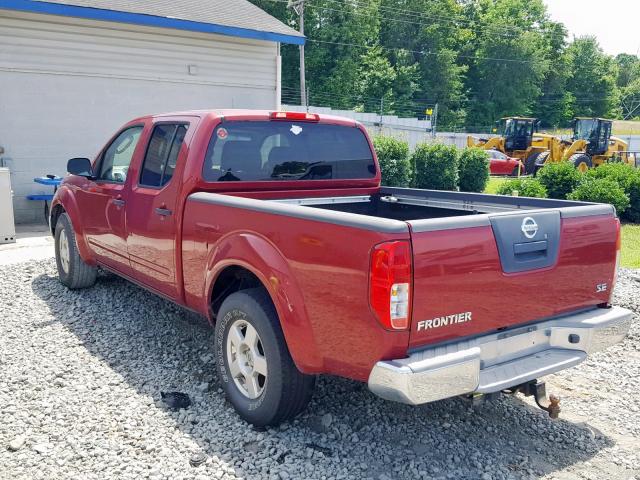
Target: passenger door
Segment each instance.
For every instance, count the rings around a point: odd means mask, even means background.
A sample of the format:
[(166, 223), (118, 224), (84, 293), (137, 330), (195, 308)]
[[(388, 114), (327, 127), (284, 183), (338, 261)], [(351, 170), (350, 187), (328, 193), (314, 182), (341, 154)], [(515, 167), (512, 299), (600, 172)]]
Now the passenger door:
[(175, 299), (179, 292), (176, 275), (176, 253), (179, 213), (177, 212), (182, 173), (186, 159), (190, 128), (189, 122), (195, 122), (191, 117), (183, 121), (155, 122), (139, 173), (133, 184), (128, 204), (126, 221), (128, 232), (127, 243), (131, 267), (135, 278), (160, 293)]
[(127, 176), (130, 164), (139, 151), (139, 142), (143, 129), (142, 124), (126, 128), (120, 132), (99, 157), (94, 167), (96, 179), (89, 181), (78, 191), (77, 196), (82, 218), (83, 228), (86, 238), (98, 261), (106, 266), (125, 274), (129, 274), (130, 267), (127, 249), (127, 236), (125, 226), (125, 216), (127, 197)]

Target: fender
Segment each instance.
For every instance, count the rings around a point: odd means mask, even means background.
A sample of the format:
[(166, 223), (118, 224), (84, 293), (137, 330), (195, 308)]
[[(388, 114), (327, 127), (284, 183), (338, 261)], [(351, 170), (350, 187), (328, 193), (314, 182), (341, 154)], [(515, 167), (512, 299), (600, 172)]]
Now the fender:
[(252, 272), (261, 282), (267, 290), (275, 306), (289, 351), (295, 364), (300, 371), (310, 374), (323, 372), (323, 361), (317, 349), (312, 326), (305, 307), (305, 302), (300, 288), (291, 272), (287, 261), (275, 245), (265, 238), (254, 233), (237, 231), (222, 237), (208, 255), (207, 270), (205, 282), (204, 301), (209, 302), (215, 281), (224, 269), (231, 266), (239, 266)]
[(63, 184), (58, 188), (51, 205), (51, 212), (56, 206), (60, 205), (68, 215), (71, 221), (72, 227), (74, 231), (79, 255), (85, 263), (96, 266), (96, 262), (92, 255), (85, 238), (81, 225), (81, 218), (76, 200), (71, 189), (67, 185)]

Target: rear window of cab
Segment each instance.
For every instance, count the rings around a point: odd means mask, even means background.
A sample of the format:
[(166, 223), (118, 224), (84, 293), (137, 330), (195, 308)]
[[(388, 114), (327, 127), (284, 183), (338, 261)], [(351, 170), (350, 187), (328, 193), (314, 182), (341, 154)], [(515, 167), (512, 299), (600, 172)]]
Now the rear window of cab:
[(214, 131), (207, 150), (203, 170), (203, 178), (210, 182), (233, 181), (328, 180), (333, 179), (363, 179), (375, 177), (376, 170), (372, 152), (366, 137), (360, 129), (347, 126), (289, 121), (228, 121), (220, 124)]

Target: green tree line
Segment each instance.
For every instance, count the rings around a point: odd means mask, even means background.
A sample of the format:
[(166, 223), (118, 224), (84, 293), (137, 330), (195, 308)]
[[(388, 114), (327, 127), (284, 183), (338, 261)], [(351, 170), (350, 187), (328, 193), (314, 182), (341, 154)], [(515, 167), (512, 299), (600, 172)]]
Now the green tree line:
[[(640, 102), (640, 58), (622, 53), (616, 57), (605, 54), (593, 36), (570, 38), (564, 24), (551, 20), (542, 0), (305, 0), (306, 76), (311, 104), (412, 117), (423, 115), (426, 107), (438, 103), (440, 127), (477, 129), (490, 127), (500, 117), (510, 115), (530, 115), (540, 119), (543, 127), (566, 127), (574, 116), (596, 116), (624, 119)], [(283, 103), (300, 102), (298, 46), (283, 45)], [(298, 29), (298, 16), (285, 0), (250, 0), (291, 27)], [(634, 115), (640, 116), (640, 107)]]

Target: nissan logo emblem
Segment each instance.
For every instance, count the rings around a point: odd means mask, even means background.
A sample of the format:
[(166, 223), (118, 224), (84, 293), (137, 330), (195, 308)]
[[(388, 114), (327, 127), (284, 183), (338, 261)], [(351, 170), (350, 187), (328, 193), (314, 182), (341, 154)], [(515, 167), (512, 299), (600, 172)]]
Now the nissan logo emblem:
[(538, 226), (534, 219), (530, 217), (525, 217), (522, 222), (521, 229), (523, 233), (526, 237), (530, 239), (534, 238), (538, 231)]

